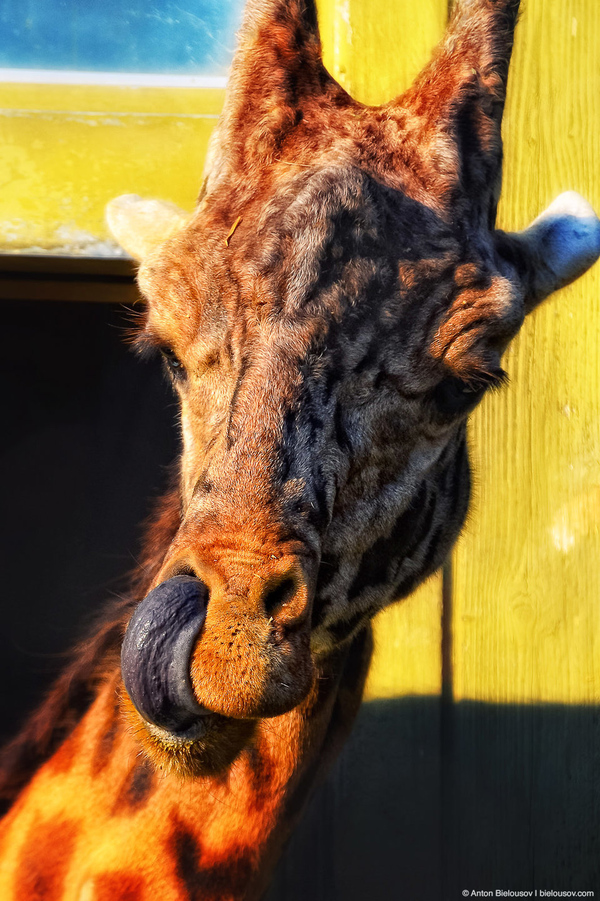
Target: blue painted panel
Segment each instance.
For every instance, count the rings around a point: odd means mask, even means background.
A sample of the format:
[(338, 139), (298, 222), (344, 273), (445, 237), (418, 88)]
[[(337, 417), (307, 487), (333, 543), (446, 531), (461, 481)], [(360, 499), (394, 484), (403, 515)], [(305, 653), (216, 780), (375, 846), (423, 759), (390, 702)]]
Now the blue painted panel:
[(0, 0), (0, 67), (10, 67), (153, 73), (224, 75), (232, 59), (236, 32), (240, 23), (244, 0), (85, 0)]

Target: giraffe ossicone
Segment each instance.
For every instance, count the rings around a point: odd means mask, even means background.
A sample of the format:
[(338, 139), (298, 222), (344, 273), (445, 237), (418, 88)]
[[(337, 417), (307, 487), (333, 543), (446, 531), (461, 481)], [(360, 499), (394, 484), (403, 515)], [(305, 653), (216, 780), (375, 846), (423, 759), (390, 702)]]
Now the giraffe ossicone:
[(162, 353), (181, 407), (182, 449), (177, 487), (166, 497), (151, 527), (135, 590), (82, 648), (38, 713), (5, 752), (0, 787), (13, 805), (3, 825), (0, 898), (56, 901), (258, 899), (320, 771), (325, 770), (347, 736), (360, 702), (371, 652), (370, 619), (378, 610), (407, 595), (445, 561), (466, 517), (470, 488), (466, 419), (488, 389), (505, 381), (500, 357), (528, 313), (548, 294), (582, 274), (600, 255), (600, 225), (591, 207), (575, 194), (565, 194), (523, 232), (509, 234), (494, 227), (503, 163), (500, 129), (518, 0), (458, 0), (445, 37), (427, 67), (404, 94), (380, 108), (359, 105), (334, 81), (322, 64), (314, 0), (249, 0), (219, 124), (211, 141), (203, 187), (194, 212), (132, 195), (111, 202), (107, 215), (116, 238), (141, 264), (137, 280), (147, 305), (136, 344)]

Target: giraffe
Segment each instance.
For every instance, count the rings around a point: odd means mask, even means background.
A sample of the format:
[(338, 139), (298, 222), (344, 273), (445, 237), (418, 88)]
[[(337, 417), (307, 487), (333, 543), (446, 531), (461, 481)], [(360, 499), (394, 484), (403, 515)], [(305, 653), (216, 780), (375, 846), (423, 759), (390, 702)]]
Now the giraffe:
[(109, 205), (109, 222), (117, 238), (141, 264), (137, 280), (147, 305), (135, 342), (141, 351), (160, 351), (180, 402), (183, 445), (177, 483), (164, 499), (148, 535), (146, 551), (131, 596), (109, 611), (26, 727), (4, 752), (1, 795), (11, 806), (0, 827), (0, 897), (9, 901), (124, 901), (259, 898), (313, 786), (341, 747), (358, 709), (371, 654), (370, 619), (379, 609), (408, 594), (443, 563), (462, 526), (469, 502), (469, 467), (465, 433), (467, 417), (488, 390), (503, 385), (501, 355), (529, 312), (551, 293), (579, 276), (600, 256), (600, 223), (588, 203), (572, 192), (562, 195), (523, 232), (510, 234), (494, 228), (501, 175), (501, 122), (518, 0), (457, 0), (445, 37), (428, 65), (404, 95), (377, 109), (354, 102), (322, 65), (313, 0), (249, 0), (221, 118), (213, 137), (199, 203), (191, 217), (169, 205), (126, 195)]

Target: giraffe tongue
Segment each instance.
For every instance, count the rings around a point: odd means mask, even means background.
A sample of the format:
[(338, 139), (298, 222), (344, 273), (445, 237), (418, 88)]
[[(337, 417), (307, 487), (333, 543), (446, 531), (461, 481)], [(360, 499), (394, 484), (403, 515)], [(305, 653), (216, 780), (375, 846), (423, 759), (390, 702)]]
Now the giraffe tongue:
[(199, 719), (211, 712), (196, 702), (190, 679), (190, 662), (191, 652), (205, 621), (208, 589), (199, 579), (184, 575), (171, 578), (154, 588), (137, 607), (129, 623), (123, 642), (121, 654), (122, 674), (126, 690), (140, 715), (148, 722), (175, 735), (192, 732), (200, 725)]

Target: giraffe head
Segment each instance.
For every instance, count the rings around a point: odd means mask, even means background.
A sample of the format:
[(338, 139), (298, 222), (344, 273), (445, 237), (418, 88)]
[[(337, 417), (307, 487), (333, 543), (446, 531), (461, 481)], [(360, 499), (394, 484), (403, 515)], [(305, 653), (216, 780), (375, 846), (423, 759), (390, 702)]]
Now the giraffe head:
[(131, 619), (123, 649), (123, 673), (145, 747), (159, 763), (190, 773), (210, 773), (225, 767), (249, 740), (256, 720), (283, 714), (303, 702), (314, 681), (319, 659), (347, 640), (381, 607), (406, 593), (441, 564), (456, 537), (466, 513), (469, 492), (464, 420), (489, 389), (502, 384), (501, 355), (529, 312), (547, 295), (582, 274), (600, 254), (600, 224), (588, 204), (575, 194), (565, 194), (523, 232), (509, 235), (494, 228), (501, 175), (501, 122), (517, 1), (458, 2), (447, 35), (430, 63), (404, 95), (380, 108), (364, 107), (350, 98), (322, 66), (314, 6), (307, 0), (251, 0), (229, 84), (225, 108), (212, 142), (203, 191), (191, 217), (165, 204), (127, 196), (111, 203), (108, 219), (117, 238), (140, 261), (139, 286), (148, 303), (140, 344), (158, 347), (180, 398), (182, 437), (180, 524), (149, 593)]

